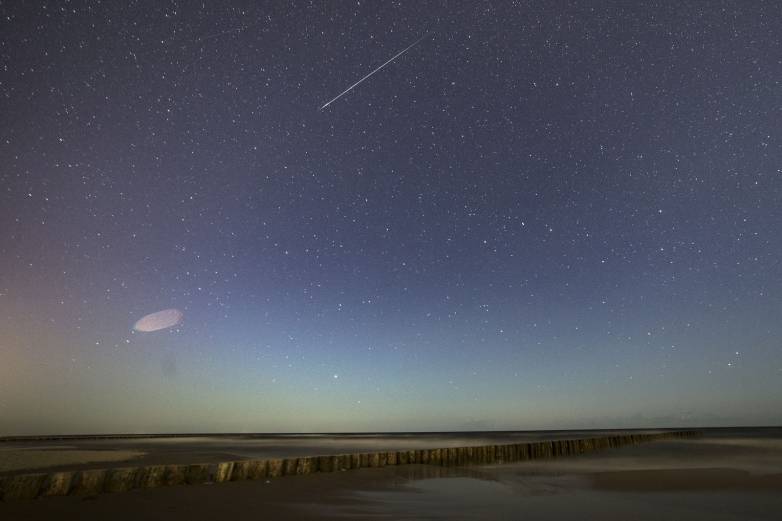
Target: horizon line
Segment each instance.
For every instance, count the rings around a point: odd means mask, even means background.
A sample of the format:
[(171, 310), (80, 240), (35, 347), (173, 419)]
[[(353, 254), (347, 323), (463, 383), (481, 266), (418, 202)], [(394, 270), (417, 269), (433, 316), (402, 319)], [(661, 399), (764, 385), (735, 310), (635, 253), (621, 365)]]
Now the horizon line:
[(62, 439), (109, 439), (162, 438), (179, 437), (183, 438), (202, 437), (261, 436), (277, 437), (288, 436), (360, 436), (383, 435), (433, 435), (456, 434), (495, 434), (518, 433), (555, 432), (582, 432), (621, 431), (694, 429), (699, 430), (738, 429), (767, 429), (782, 428), (782, 425), (725, 425), (721, 426), (702, 427), (696, 426), (685, 427), (681, 426), (675, 427), (626, 427), (586, 428), (530, 429), (465, 430), (425, 431), (347, 431), (275, 432), (199, 432), (187, 433), (181, 432), (133, 433), (79, 434), (12, 435), (0, 436), (0, 442), (57, 440)]

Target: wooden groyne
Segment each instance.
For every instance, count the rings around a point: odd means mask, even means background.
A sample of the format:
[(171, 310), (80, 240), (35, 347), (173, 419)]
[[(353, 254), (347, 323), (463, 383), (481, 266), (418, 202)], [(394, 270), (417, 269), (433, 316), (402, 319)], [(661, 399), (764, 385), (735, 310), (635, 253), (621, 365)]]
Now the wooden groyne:
[(92, 495), (174, 485), (216, 483), (232, 481), (269, 479), (285, 476), (410, 464), (453, 466), (477, 464), (496, 464), (576, 455), (606, 449), (660, 440), (700, 437), (702, 433), (698, 431), (672, 431), (646, 434), (623, 434), (589, 438), (541, 441), (508, 444), (379, 452), (269, 459), (252, 459), (209, 464), (162, 465), (11, 475), (0, 478), (0, 500), (6, 501), (30, 499), (49, 496)]

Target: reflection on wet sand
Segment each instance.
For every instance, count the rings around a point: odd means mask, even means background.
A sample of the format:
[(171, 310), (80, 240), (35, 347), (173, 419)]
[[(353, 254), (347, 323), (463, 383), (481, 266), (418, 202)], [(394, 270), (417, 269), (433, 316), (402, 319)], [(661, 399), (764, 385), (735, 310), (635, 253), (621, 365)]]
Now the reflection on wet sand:
[(782, 519), (782, 440), (764, 437), (736, 436), (698, 440), (666, 441), (573, 458), (465, 468), (443, 468), (411, 467), (407, 469), (406, 480), (381, 490), (357, 490), (350, 493), (351, 500), (339, 505), (318, 505), (318, 510), (339, 518), (354, 516), (387, 517), (395, 519), (465, 519), (498, 520), (530, 518), (535, 519), (716, 519)]
[(702, 440), (663, 441), (576, 456), (501, 465), (457, 466), (408, 465), (314, 474), (256, 481), (239, 481), (210, 486), (177, 486), (87, 497), (68, 496), (0, 504), (0, 519), (49, 520), (97, 520), (178, 519), (197, 520), (264, 518), (302, 521), (320, 519), (469, 520), (559, 520), (582, 519), (656, 521), (662, 519), (737, 521), (782, 519), (782, 496), (779, 485), (782, 466), (781, 431), (734, 430), (708, 433)]

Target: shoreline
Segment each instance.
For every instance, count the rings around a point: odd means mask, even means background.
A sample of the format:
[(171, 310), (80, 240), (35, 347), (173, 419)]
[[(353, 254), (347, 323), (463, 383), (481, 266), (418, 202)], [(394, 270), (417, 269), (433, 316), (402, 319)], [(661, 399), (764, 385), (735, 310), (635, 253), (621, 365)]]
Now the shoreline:
[(670, 431), (651, 434), (629, 434), (587, 438), (552, 440), (509, 444), (422, 449), (267, 459), (250, 459), (221, 462), (110, 468), (0, 476), (0, 501), (26, 500), (50, 496), (93, 495), (184, 484), (200, 484), (252, 480), (348, 470), (414, 464), (449, 466), (501, 463), (553, 458), (666, 439), (683, 439), (701, 437), (700, 431)]
[(98, 520), (181, 519), (196, 521), (225, 517), (243, 519), (250, 515), (283, 520), (419, 519), (477, 521), (504, 521), (523, 518), (557, 521), (585, 518), (589, 519), (655, 521), (660, 518), (699, 521), (738, 521), (742, 519), (778, 519), (782, 509), (782, 496), (776, 493), (778, 480), (782, 478), (782, 437), (753, 436), (752, 432), (735, 432), (733, 436), (665, 440), (588, 453), (575, 457), (529, 460), (499, 464), (452, 466), (410, 464), (327, 473), (229, 482), (211, 486), (176, 486), (134, 490), (121, 494), (52, 497), (34, 501), (11, 501), (0, 504), (0, 517), (33, 521), (52, 519), (88, 521)]

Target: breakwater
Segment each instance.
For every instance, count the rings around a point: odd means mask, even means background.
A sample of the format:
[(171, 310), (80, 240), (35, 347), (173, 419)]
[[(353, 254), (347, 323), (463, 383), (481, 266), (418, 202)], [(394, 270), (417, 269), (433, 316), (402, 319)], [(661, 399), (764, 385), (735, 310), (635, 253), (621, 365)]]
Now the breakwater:
[(552, 440), (506, 444), (345, 454), (264, 459), (251, 459), (208, 464), (188, 464), (156, 465), (103, 469), (95, 469), (0, 476), (0, 500), (6, 501), (30, 499), (51, 496), (80, 495), (93, 495), (172, 485), (214, 483), (244, 480), (260, 480), (286, 476), (411, 464), (450, 466), (477, 464), (495, 464), (576, 455), (594, 451), (666, 439), (694, 438), (702, 434), (698, 431), (668, 431), (670, 432), (625, 434), (576, 439)]

